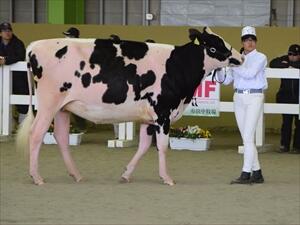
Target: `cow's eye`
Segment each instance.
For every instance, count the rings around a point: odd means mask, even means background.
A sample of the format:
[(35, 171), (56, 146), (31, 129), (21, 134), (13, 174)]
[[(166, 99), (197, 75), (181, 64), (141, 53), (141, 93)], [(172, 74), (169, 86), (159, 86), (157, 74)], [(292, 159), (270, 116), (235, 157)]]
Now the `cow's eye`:
[(211, 47), (210, 50), (212, 53), (215, 53), (216, 51), (217, 50), (213, 47)]

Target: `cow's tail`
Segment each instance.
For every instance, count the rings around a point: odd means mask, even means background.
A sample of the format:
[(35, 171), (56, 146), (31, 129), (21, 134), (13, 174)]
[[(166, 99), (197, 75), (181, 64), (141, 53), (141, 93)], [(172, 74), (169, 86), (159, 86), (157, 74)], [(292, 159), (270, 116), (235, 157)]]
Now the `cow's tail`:
[(29, 91), (29, 97), (30, 95), (29, 102), (28, 112), (22, 123), (21, 123), (17, 132), (16, 141), (16, 147), (18, 152), (24, 154), (25, 158), (29, 159), (29, 138), (32, 122), (33, 124), (34, 117), (32, 107), (32, 79), (31, 66), (29, 60), (26, 61), (28, 62), (27, 69), (27, 75)]

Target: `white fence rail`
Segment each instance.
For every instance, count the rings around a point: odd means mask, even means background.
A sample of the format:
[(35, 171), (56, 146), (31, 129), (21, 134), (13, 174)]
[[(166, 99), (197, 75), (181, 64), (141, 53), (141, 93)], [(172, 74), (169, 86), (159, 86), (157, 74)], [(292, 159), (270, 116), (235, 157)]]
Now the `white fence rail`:
[[(0, 69), (0, 108), (1, 106), (0, 115), (0, 135), (5, 136), (10, 135), (11, 131), (12, 123), (12, 116), (11, 107), (12, 105), (21, 104), (27, 105), (29, 102), (29, 96), (21, 95), (12, 95), (12, 71), (27, 71), (26, 62), (19, 62), (9, 66), (1, 66)], [(264, 122), (264, 114), (294, 114), (299, 115), (299, 104), (288, 104), (268, 103), (264, 103), (264, 109), (258, 124), (256, 131), (256, 146), (263, 146), (264, 142), (264, 135), (265, 131)], [(300, 77), (299, 69), (276, 69), (266, 68), (266, 75), (268, 79), (272, 78), (299, 79)], [(119, 139), (124, 140), (133, 140), (134, 134), (134, 124), (131, 122), (122, 124), (119, 128)], [(233, 112), (233, 102), (220, 102), (220, 112)], [(119, 143), (119, 147), (126, 146), (121, 143)], [(33, 97), (33, 104), (35, 104), (35, 97)]]

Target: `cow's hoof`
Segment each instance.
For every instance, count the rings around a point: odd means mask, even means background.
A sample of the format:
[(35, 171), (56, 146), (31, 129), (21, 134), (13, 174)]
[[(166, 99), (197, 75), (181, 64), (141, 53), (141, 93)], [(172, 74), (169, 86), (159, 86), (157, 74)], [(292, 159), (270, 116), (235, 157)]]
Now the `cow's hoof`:
[(171, 180), (169, 181), (164, 180), (163, 183), (164, 184), (169, 186), (173, 186), (177, 183), (176, 182)]
[(39, 181), (34, 181), (34, 184), (38, 186), (41, 186), (45, 184), (45, 182), (41, 180)]
[(69, 174), (69, 176), (70, 176), (74, 179), (75, 183), (76, 181), (77, 183), (82, 181), (83, 179), (83, 177), (79, 175), (80, 176), (76, 176), (72, 174)]
[(164, 185), (173, 186), (177, 183), (171, 179), (165, 179), (161, 177), (159, 178), (164, 181), (163, 182)]
[(123, 176), (122, 175), (119, 181), (121, 183), (131, 183), (131, 179)]
[(38, 185), (36, 186), (40, 186), (44, 184), (45, 184), (45, 183), (42, 177), (39, 176), (35, 177), (31, 175), (30, 177), (32, 178), (33, 184)]

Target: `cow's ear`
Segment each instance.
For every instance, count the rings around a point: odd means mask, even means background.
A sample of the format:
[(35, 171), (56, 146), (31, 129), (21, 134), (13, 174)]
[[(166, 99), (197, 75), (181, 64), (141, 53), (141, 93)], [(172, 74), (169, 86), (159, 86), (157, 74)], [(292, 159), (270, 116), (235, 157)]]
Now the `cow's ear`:
[(192, 41), (194, 41), (196, 38), (197, 37), (202, 33), (196, 29), (192, 28), (190, 28), (189, 31), (189, 39)]
[(189, 37), (192, 42), (196, 45), (200, 45), (201, 41), (201, 37), (202, 35), (200, 31), (196, 29), (192, 28), (190, 29), (189, 30)]
[(213, 33), (211, 29), (207, 26), (206, 25), (203, 29), (203, 33), (208, 33), (209, 34)]
[(199, 42), (198, 37), (196, 37), (194, 41), (195, 46), (196, 45), (200, 45), (200, 40)]

